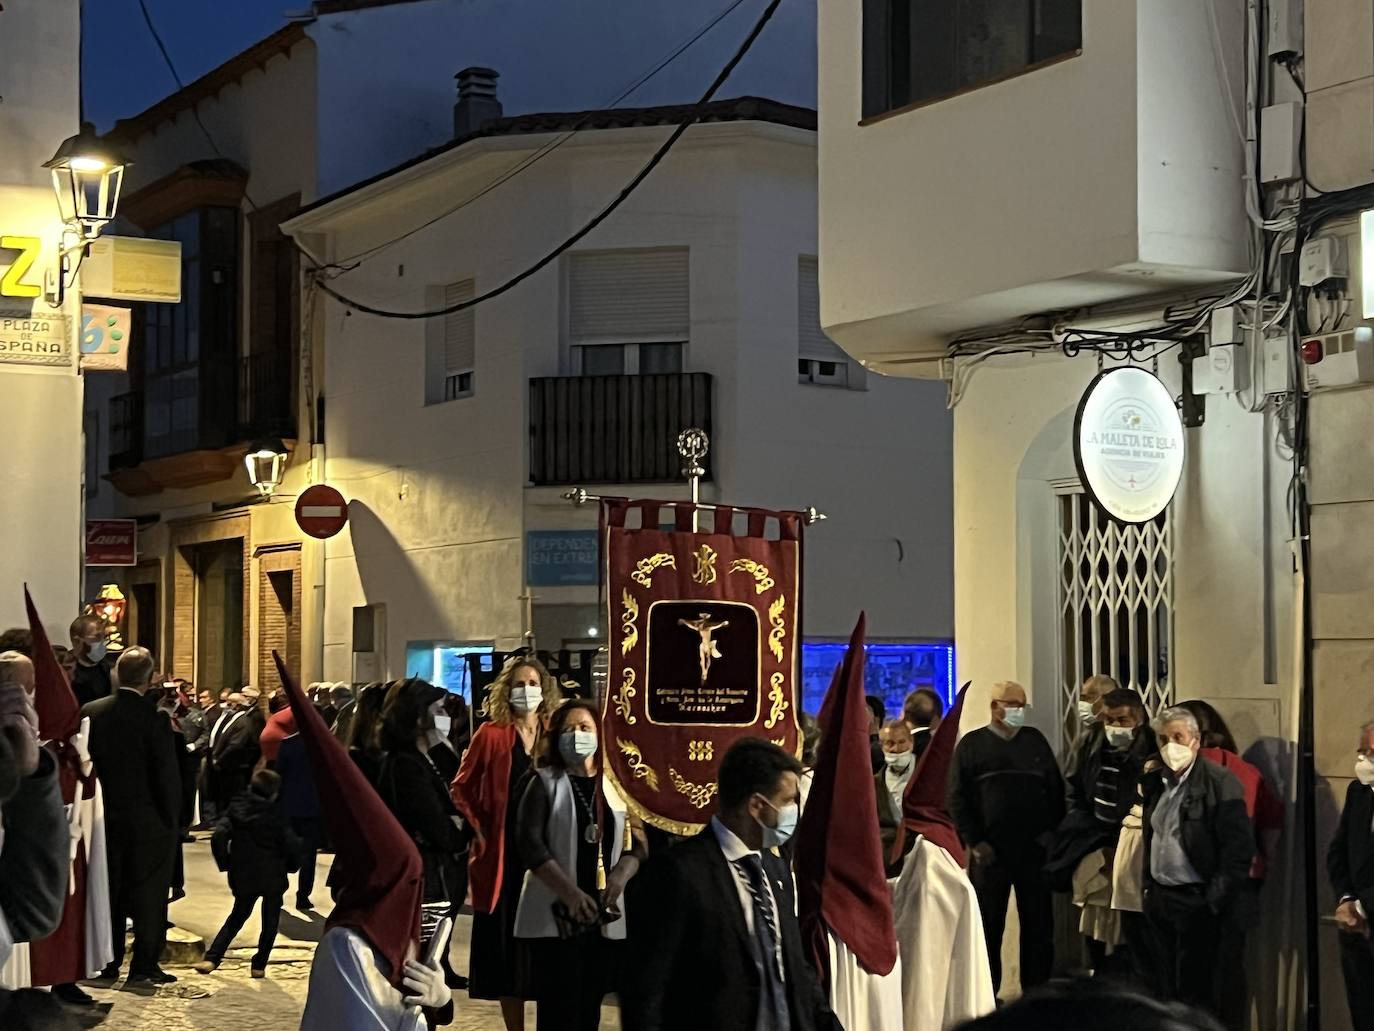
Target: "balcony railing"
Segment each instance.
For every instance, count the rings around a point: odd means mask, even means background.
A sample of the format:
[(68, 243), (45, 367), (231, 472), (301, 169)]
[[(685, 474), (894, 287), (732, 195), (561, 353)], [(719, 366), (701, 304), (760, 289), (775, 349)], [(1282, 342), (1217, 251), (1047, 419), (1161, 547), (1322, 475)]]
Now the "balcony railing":
[(141, 391), (133, 391), (110, 398), (109, 405), (109, 466), (111, 470), (136, 467), (141, 460), (143, 447), (143, 396)]
[(241, 358), (239, 374), (239, 435), (244, 438), (277, 436), (290, 437), (295, 436), (295, 416), (292, 403), (292, 390), (295, 368), (290, 353), (277, 351), (269, 351)]
[[(711, 433), (712, 397), (711, 375), (704, 373), (676, 373), (668, 374), (538, 378), (530, 380), (530, 481), (536, 485), (668, 482), (681, 479), (681, 460), (675, 442), (681, 430), (697, 427)], [(711, 477), (708, 457), (706, 479)]]

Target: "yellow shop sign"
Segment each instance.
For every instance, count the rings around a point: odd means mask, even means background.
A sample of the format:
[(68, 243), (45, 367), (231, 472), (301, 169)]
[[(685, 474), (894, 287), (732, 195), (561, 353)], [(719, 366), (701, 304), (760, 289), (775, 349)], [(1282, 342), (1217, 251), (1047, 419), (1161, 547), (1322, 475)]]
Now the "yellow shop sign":
[(38, 237), (0, 236), (0, 252), (18, 252), (16, 257), (0, 256), (0, 297), (24, 298), (28, 299), (40, 297), (42, 291), (41, 285), (27, 281), (40, 254), (41, 241)]

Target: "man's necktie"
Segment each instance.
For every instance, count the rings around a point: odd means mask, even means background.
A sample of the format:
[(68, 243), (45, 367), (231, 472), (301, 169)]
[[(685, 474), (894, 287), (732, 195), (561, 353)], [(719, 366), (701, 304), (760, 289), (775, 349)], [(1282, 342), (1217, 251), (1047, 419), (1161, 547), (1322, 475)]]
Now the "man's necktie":
[(765, 981), (760, 1002), (770, 1017), (770, 1023), (760, 1024), (785, 1031), (790, 1028), (787, 998), (780, 964), (778, 927), (760, 856), (751, 853), (735, 861), (746, 875), (745, 880), (753, 903), (754, 921), (754, 936), (758, 945)]

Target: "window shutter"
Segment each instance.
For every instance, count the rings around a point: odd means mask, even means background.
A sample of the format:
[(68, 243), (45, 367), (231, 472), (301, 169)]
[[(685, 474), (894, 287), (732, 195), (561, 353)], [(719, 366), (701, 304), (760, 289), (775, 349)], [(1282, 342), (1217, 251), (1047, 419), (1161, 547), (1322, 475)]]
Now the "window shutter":
[(800, 359), (847, 363), (849, 358), (844, 351), (824, 334), (821, 327), (819, 311), (818, 264), (816, 257), (801, 256), (798, 262), (798, 354)]
[(688, 341), (690, 328), (688, 250), (682, 249), (575, 254), (570, 257), (569, 282), (570, 301), (569, 322), (573, 343), (593, 341), (614, 342)]
[[(475, 306), (444, 316), (444, 371), (446, 376), (475, 370)], [(475, 280), (469, 279), (445, 287), (444, 302), (445, 306), (472, 300), (475, 295)]]

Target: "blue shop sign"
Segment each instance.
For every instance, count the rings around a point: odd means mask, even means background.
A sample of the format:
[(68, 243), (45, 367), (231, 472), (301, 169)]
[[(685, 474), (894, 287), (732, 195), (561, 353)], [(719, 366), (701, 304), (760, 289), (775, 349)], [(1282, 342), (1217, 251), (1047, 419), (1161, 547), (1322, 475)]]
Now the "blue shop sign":
[(557, 531), (529, 531), (526, 536), (526, 583), (535, 587), (570, 586), (594, 586), (598, 584), (599, 536), (597, 530), (561, 530)]

